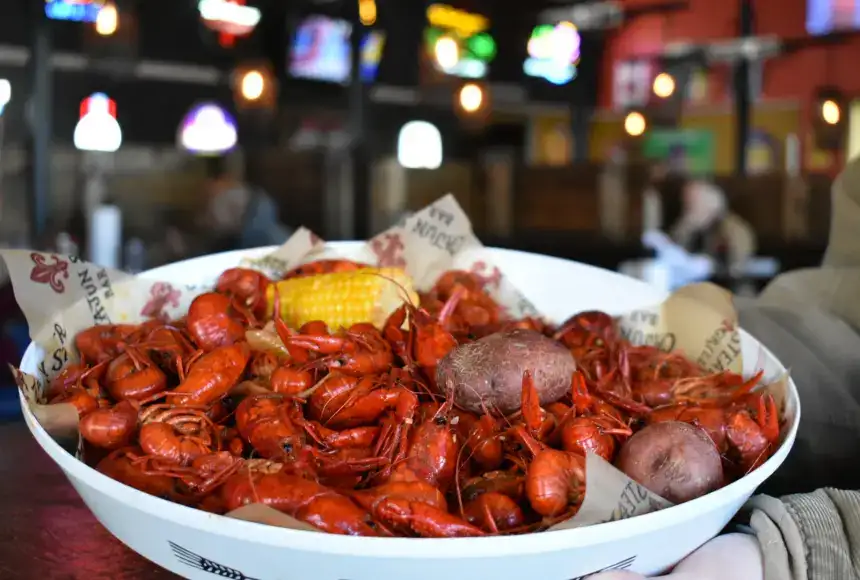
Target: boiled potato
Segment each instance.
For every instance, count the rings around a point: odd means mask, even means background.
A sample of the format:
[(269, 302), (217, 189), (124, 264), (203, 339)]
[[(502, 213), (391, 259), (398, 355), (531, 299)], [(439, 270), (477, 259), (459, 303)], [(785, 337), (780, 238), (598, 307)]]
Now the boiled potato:
[(651, 424), (636, 432), (622, 447), (616, 460), (616, 466), (631, 478), (661, 497), (673, 503), (682, 503), (704, 495), (721, 487), (724, 483), (721, 457), (709, 436), (701, 428), (681, 422), (671, 421)]
[(522, 329), (516, 329), (490, 335), (476, 341), (459, 346), (449, 353), (438, 365), (436, 376), (438, 388), (444, 390), (453, 387), (455, 402), (462, 408), (477, 413), (482, 413), (486, 410), (507, 414), (519, 410), (521, 405), (523, 371), (530, 371), (543, 406), (560, 399), (569, 391), (572, 375), (576, 368), (574, 360), (569, 351), (559, 343), (535, 331)]

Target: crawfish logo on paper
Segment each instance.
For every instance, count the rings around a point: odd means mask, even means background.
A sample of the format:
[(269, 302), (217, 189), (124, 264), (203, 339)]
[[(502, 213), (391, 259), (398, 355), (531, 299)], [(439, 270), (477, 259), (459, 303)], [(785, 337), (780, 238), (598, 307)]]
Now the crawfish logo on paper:
[(377, 259), (377, 262), (380, 267), (386, 267), (405, 268), (406, 261), (403, 255), (405, 248), (402, 237), (399, 233), (388, 232), (375, 237), (370, 243), (370, 247)]
[[(40, 284), (45, 284), (51, 288), (55, 293), (60, 294), (65, 292), (65, 284), (64, 280), (68, 280), (69, 276), (69, 262), (54, 254), (47, 255), (34, 252), (30, 256), (34, 265), (30, 275), (30, 280)], [(47, 261), (50, 257), (51, 262)]]
[(232, 580), (260, 580), (248, 576), (237, 570), (217, 563), (193, 552), (169, 540), (170, 547), (178, 561), (183, 564), (201, 571), (223, 578), (228, 578)]
[(637, 556), (631, 556), (604, 568), (598, 569), (581, 576), (571, 579), (572, 580), (583, 580), (593, 575), (606, 572), (626, 570), (630, 568), (635, 561)]

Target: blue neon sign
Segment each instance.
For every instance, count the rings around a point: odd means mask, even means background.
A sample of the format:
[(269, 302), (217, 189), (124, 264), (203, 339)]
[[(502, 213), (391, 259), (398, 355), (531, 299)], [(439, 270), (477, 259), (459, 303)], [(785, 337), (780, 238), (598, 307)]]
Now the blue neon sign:
[(55, 20), (59, 20), (94, 23), (96, 20), (103, 3), (92, 0), (45, 0), (45, 13), (48, 18)]

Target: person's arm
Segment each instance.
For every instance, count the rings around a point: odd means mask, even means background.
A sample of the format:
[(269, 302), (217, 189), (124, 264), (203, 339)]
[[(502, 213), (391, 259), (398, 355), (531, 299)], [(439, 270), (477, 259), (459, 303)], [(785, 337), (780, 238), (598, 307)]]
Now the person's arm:
[[(821, 489), (812, 493), (787, 496), (780, 499), (762, 495), (754, 497), (746, 505), (742, 516), (747, 518), (741, 533), (719, 535), (681, 561), (670, 573), (655, 578), (672, 580), (860, 580), (860, 492), (831, 489)], [(642, 575), (626, 572), (611, 572), (591, 576), (588, 580), (646, 580)]]
[(768, 496), (756, 496), (746, 505), (750, 515), (749, 524), (759, 543), (763, 557), (765, 580), (850, 580), (860, 578), (860, 492), (831, 489), (821, 489), (812, 493), (792, 495), (778, 499)]

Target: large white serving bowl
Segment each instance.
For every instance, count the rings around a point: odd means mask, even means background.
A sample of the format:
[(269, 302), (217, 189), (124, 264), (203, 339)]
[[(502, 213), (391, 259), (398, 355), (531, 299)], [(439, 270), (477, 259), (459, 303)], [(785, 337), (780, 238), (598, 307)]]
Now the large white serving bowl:
[[(516, 536), (456, 539), (359, 538), (285, 529), (227, 518), (188, 508), (139, 492), (95, 471), (67, 452), (44, 431), (22, 401), (24, 417), (34, 437), (65, 474), (99, 521), (115, 536), (133, 550), (161, 566), (187, 578), (210, 580), (217, 577), (265, 580), (281, 579), (350, 580), (466, 580), (483, 576), (497, 580), (521, 580), (531, 578), (570, 580), (607, 568), (626, 568), (645, 574), (661, 573), (721, 531), (756, 489), (783, 463), (795, 440), (800, 414), (795, 384), (790, 384), (789, 402), (796, 410), (781, 446), (765, 464), (742, 479), (702, 498), (651, 514), (585, 528)], [(608, 271), (561, 259), (510, 250), (491, 249), (493, 261), (542, 312), (557, 322), (582, 309), (600, 309), (615, 314), (660, 302), (666, 295), (643, 283)], [(238, 265), (242, 257), (261, 257), (275, 248), (264, 248), (249, 252), (230, 252), (181, 262), (143, 273), (146, 278), (189, 284), (211, 279), (223, 270)], [(751, 336), (742, 331), (742, 346), (748, 373), (763, 363), (766, 374), (772, 376), (784, 370), (783, 365)], [(39, 349), (30, 344), (21, 363), (22, 370), (36, 375)], [(347, 242), (330, 245), (345, 257), (356, 256), (361, 243)]]

